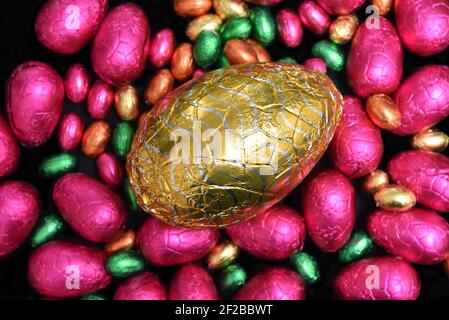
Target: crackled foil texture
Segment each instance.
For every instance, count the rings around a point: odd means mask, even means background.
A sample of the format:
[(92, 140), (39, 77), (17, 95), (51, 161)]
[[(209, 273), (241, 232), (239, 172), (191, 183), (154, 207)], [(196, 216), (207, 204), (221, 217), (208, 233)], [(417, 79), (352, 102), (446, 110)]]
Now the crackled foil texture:
[(257, 212), (275, 204), (301, 182), (323, 154), (341, 117), (343, 101), (341, 94), (324, 74), (295, 65), (283, 63), (258, 63), (260, 64), (239, 65), (211, 72), (174, 90), (158, 103), (146, 117), (136, 134), (127, 163), (127, 168), (133, 190), (140, 205), (144, 210), (171, 224), (189, 227), (224, 227), (254, 216)]

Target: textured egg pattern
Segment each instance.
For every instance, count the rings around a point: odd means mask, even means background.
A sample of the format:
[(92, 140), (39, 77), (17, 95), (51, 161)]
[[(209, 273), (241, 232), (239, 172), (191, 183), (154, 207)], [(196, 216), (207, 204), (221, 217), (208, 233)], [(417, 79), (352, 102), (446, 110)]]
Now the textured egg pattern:
[(195, 264), (188, 264), (183, 266), (176, 272), (171, 281), (169, 292), (169, 300), (218, 300), (219, 296), (213, 280), (206, 270)]
[(166, 290), (164, 286), (156, 275), (150, 272), (145, 272), (130, 278), (121, 283), (118, 287), (116, 291), (114, 296), (114, 300), (167, 300), (167, 295)]

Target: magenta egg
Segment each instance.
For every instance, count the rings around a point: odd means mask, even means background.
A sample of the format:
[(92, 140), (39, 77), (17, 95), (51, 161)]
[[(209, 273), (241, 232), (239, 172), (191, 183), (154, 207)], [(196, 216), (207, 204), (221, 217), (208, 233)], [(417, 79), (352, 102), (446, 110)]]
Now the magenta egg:
[(93, 119), (103, 119), (109, 112), (111, 110), (114, 99), (114, 90), (112, 86), (105, 82), (101, 80), (97, 80), (94, 84), (89, 92), (88, 96), (87, 107), (89, 114)]
[(20, 246), (30, 233), (38, 219), (40, 208), (40, 200), (38, 191), (31, 185), (25, 182), (19, 181), (8, 181), (0, 184), (0, 257), (4, 256), (12, 252)]
[(289, 48), (293, 48), (298, 46), (301, 42), (303, 36), (303, 32), (301, 20), (295, 11), (291, 9), (283, 9), (278, 12), (276, 17), (276, 21), (278, 30), (278, 35), (282, 43)]
[(354, 262), (344, 267), (337, 276), (334, 282), (334, 286), (335, 292), (338, 298), (346, 300), (414, 300), (418, 298), (420, 291), (420, 280), (418, 275), (414, 268), (408, 263), (398, 258), (392, 257), (377, 257), (375, 258), (369, 258)]
[(437, 211), (449, 212), (449, 157), (440, 154), (422, 151), (405, 151), (394, 156), (388, 163), (388, 171), (392, 179), (399, 184), (407, 187), (414, 192), (419, 203)]
[(446, 49), (449, 45), (449, 2), (446, 0), (395, 0), (395, 15), (396, 25), (401, 38), (406, 48), (415, 54), (422, 56), (427, 56), (438, 53)]
[(190, 263), (181, 267), (174, 275), (169, 288), (169, 300), (218, 300), (219, 296), (213, 280), (206, 270), (195, 264)]
[(43, 144), (49, 139), (57, 125), (62, 112), (64, 97), (64, 83), (57, 71), (47, 64), (41, 62), (31, 61), (18, 66), (12, 73), (9, 79), (7, 89), (7, 100), (6, 104), (7, 112), (11, 128), (16, 136), (25, 147), (37, 147)]
[(122, 165), (120, 161), (115, 155), (111, 153), (105, 152), (96, 159), (98, 172), (102, 181), (112, 189), (118, 189), (122, 184), (124, 175), (123, 172)]
[(19, 164), (20, 158), (20, 147), (18, 142), (16, 138), (11, 130), (7, 122), (0, 114), (0, 179), (8, 176), (14, 172)]
[(35, 290), (46, 297), (51, 298), (67, 298), (78, 297), (101, 289), (107, 286), (110, 282), (111, 278), (107, 273), (105, 266), (107, 258), (106, 254), (101, 250), (74, 243), (62, 241), (54, 241), (43, 245), (33, 252), (29, 260), (28, 267), (28, 281)]
[(367, 227), (368, 231), (375, 243), (382, 247), (390, 253), (399, 256), (412, 263), (428, 265), (436, 264), (443, 261), (449, 254), (449, 225), (444, 218), (432, 211), (415, 208), (402, 212), (394, 212), (381, 210), (377, 210), (369, 216)]
[(215, 245), (218, 239), (218, 233), (216, 230), (208, 229), (194, 230), (172, 226), (165, 223), (155, 218), (148, 218), (139, 231), (138, 236), (138, 241), (140, 250), (146, 259), (154, 264), (162, 266), (167, 266), (180, 264), (195, 261), (206, 255)]
[(132, 3), (125, 3), (114, 8), (109, 13), (101, 25), (94, 41), (91, 53), (91, 59), (93, 68), (102, 80), (117, 86), (127, 84), (138, 77), (144, 69), (150, 45), (150, 29), (145, 12), (138, 6)]
[(80, 64), (73, 64), (68, 70), (65, 79), (65, 89), (66, 95), (68, 99), (75, 103), (80, 103), (84, 101), (89, 91), (90, 79), (88, 71), (84, 65)]
[(232, 226), (226, 229), (227, 234), (237, 246), (257, 257), (272, 260), (278, 260), (290, 257), (296, 250), (300, 250), (303, 246), (306, 235), (304, 222), (302, 217), (293, 209), (282, 204), (278, 204), (260, 213), (254, 217), (248, 220)]
[(150, 272), (145, 272), (126, 280), (118, 286), (114, 296), (114, 300), (167, 300), (167, 295), (166, 290), (164, 286), (156, 275)]
[(237, 294), (234, 298), (236, 300), (305, 300), (305, 287), (303, 282), (295, 272), (283, 267), (273, 267), (256, 274)]
[(299, 6), (298, 11), (300, 19), (305, 27), (311, 32), (317, 35), (323, 35), (327, 32), (331, 22), (329, 15), (315, 2), (310, 0), (307, 0), (302, 2)]
[(371, 95), (380, 93), (389, 94), (397, 89), (401, 81), (403, 70), (403, 53), (399, 37), (393, 25), (385, 17), (378, 17), (378, 27), (371, 27), (366, 23), (362, 23), (358, 29), (352, 41), (347, 60), (346, 72), (349, 85), (355, 94), (365, 98)]
[(81, 142), (83, 136), (84, 128), (84, 123), (80, 115), (73, 113), (69, 113), (62, 116), (57, 135), (58, 144), (62, 151), (71, 151), (77, 148)]
[(303, 64), (303, 65), (312, 69), (313, 70), (319, 71), (323, 73), (326, 73), (327, 71), (327, 67), (325, 63), (322, 59), (318, 58), (310, 58), (306, 60), (305, 60)]
[(108, 5), (108, 0), (48, 0), (42, 7), (38, 14), (35, 25), (35, 29), (37, 37), (40, 43), (49, 49), (59, 54), (73, 54), (79, 51), (86, 45), (96, 32), (106, 13)]
[(363, 5), (364, 1), (366, 0), (316, 0), (316, 2), (330, 14), (335, 15), (346, 15), (353, 12)]
[(53, 199), (60, 213), (70, 226), (80, 235), (84, 238), (93, 242), (106, 242), (111, 240), (122, 228), (125, 222), (127, 214), (125, 205), (121, 198), (114, 193), (106, 186), (100, 182), (82, 173), (69, 173), (59, 178), (55, 184), (53, 191)]
[(449, 67), (442, 65), (428, 65), (419, 69), (414, 73), (402, 82), (399, 88), (395, 94), (394, 99), (401, 113), (401, 122), (399, 127), (391, 132), (400, 135), (408, 135), (413, 134), (431, 127), (443, 120), (449, 115)]
[(301, 199), (303, 212), (307, 230), (311, 238), (318, 247), (325, 252), (334, 252), (340, 249), (347, 241), (350, 237), (353, 229), (355, 217), (355, 208), (354, 189), (350, 181), (344, 176), (336, 170), (325, 170), (320, 172), (305, 185)]
[(329, 147), (329, 154), (332, 164), (341, 172), (346, 176), (350, 178), (359, 178), (377, 169), (382, 157), (384, 149), (380, 129), (373, 124), (364, 110), (361, 100), (355, 97), (349, 96), (344, 96), (344, 109), (342, 118), (336, 131)]
[(174, 32), (169, 28), (158, 31), (152, 38), (149, 51), (149, 57), (150, 61), (155, 67), (160, 68), (168, 64), (171, 60), (175, 47), (176, 41)]

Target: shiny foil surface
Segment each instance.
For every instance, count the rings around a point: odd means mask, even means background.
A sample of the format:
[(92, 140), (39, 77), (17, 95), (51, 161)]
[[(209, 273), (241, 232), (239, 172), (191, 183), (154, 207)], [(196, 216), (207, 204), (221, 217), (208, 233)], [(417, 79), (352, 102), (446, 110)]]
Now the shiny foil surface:
[(174, 51), (176, 41), (174, 32), (169, 28), (158, 31), (151, 40), (149, 51), (149, 57), (150, 61), (155, 67), (160, 68), (165, 65), (167, 65), (170, 61)]
[(302, 39), (303, 35), (302, 23), (297, 13), (292, 9), (283, 9), (276, 15), (276, 20), (278, 31), (278, 35), (283, 44), (288, 47), (291, 48), (297, 47), (300, 43)]
[(306, 0), (299, 5), (298, 12), (303, 25), (312, 33), (318, 35), (323, 35), (327, 32), (331, 22), (329, 15), (315, 2), (310, 0)]
[(195, 264), (188, 264), (181, 267), (174, 275), (171, 281), (168, 296), (169, 300), (218, 300), (219, 296), (213, 280), (206, 270)]
[[(281, 63), (266, 63), (264, 64), (240, 65), (210, 72), (195, 81), (189, 82), (170, 93), (154, 107), (138, 129), (127, 162), (127, 171), (138, 202), (144, 210), (171, 224), (193, 227), (224, 227), (254, 216), (258, 211), (275, 204), (299, 184), (323, 154), (339, 122), (342, 111), (342, 96), (325, 74), (291, 64)], [(170, 157), (175, 143), (170, 138), (176, 128), (191, 137), (194, 127), (200, 124), (203, 130), (211, 129), (223, 137), (234, 135), (217, 148), (221, 155), (215, 158), (213, 152), (206, 152), (199, 158), (193, 157), (186, 151), (182, 159), (190, 158), (190, 163), (183, 163), (178, 156)], [(201, 149), (210, 148), (207, 143), (201, 143)]]
[(348, 14), (355, 11), (356, 10), (366, 1), (364, 0), (316, 0), (316, 2), (330, 14), (335, 15), (343, 15)]
[(116, 291), (114, 296), (114, 300), (167, 300), (167, 295), (166, 290), (164, 286), (160, 280), (154, 273), (150, 272), (145, 272), (130, 278), (121, 283), (118, 287)]
[(80, 64), (73, 64), (69, 69), (66, 74), (64, 83), (66, 95), (68, 99), (75, 103), (79, 103), (83, 102), (86, 98), (89, 91), (90, 81), (88, 70), (84, 65)]
[(59, 147), (64, 151), (71, 151), (77, 148), (80, 144), (83, 136), (84, 128), (84, 123), (82, 119), (78, 114), (74, 113), (66, 113), (62, 118), (60, 122), (59, 127), (57, 134), (57, 138)]
[(8, 176), (14, 172), (19, 164), (20, 158), (20, 147), (18, 142), (9, 125), (5, 119), (0, 115), (0, 179)]

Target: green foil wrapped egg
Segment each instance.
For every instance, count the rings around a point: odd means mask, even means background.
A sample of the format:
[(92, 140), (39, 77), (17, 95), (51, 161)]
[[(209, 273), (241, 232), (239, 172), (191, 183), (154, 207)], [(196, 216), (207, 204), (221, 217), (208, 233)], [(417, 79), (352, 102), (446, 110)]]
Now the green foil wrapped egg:
[(246, 18), (232, 18), (224, 23), (220, 30), (220, 34), (223, 41), (224, 42), (230, 39), (236, 38), (238, 39), (245, 40), (251, 35), (252, 27), (250, 20)]
[(249, 17), (252, 23), (253, 29), (254, 38), (264, 46), (271, 44), (274, 40), (276, 36), (276, 25), (274, 20), (268, 8), (257, 6), (250, 9)]
[(199, 66), (203, 68), (206, 68), (217, 62), (221, 52), (221, 39), (217, 32), (205, 30), (198, 35), (193, 50), (194, 59)]

